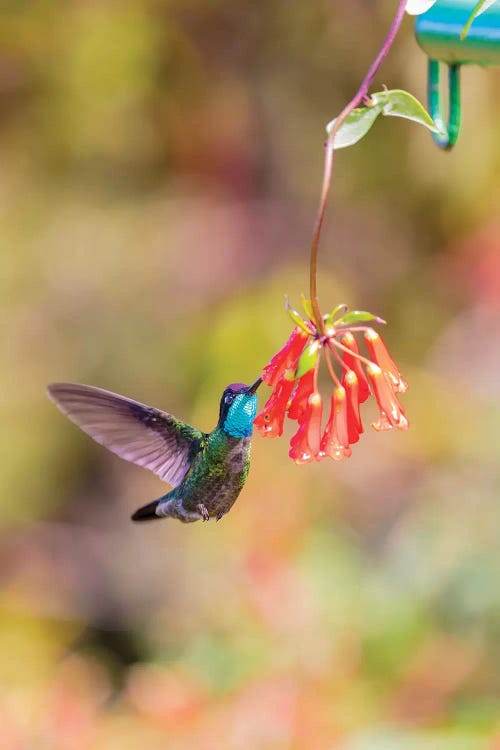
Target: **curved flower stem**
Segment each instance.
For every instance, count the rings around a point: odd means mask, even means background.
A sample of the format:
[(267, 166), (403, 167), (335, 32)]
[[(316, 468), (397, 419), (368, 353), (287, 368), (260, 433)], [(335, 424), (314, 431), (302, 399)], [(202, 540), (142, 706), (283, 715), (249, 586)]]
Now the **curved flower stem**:
[(338, 348), (359, 360), (366, 365), (373, 365), (374, 363), (370, 360), (362, 355), (354, 351), (347, 347), (337, 340), (331, 339), (328, 344), (333, 353), (334, 351), (334, 347)]
[(367, 97), (369, 88), (381, 64), (387, 55), (403, 21), (407, 0), (399, 0), (396, 13), (388, 33), (377, 55), (369, 69), (360, 87), (355, 95), (338, 116), (325, 144), (325, 158), (322, 187), (319, 208), (313, 232), (310, 257), (310, 297), (316, 325), (319, 332), (324, 335), (324, 322), (320, 310), (317, 289), (317, 261), (320, 237), (330, 188), (333, 170), (333, 156), (334, 150), (333, 146), (336, 134), (349, 114)]
[(331, 355), (329, 349), (325, 349), (326, 361), (330, 376), (332, 380), (336, 386), (341, 386), (340, 382), (336, 374), (331, 361)]
[(343, 360), (338, 353), (334, 346), (330, 346), (330, 349), (337, 361), (341, 366), (343, 370), (347, 371), (350, 369)]

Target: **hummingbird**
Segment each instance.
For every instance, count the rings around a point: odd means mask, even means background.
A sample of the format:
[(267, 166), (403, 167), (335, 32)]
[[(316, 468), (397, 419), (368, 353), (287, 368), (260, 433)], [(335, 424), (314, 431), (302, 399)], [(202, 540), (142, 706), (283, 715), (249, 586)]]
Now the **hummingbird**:
[(249, 472), (251, 436), (257, 409), (257, 389), (262, 381), (260, 377), (250, 386), (240, 383), (229, 384), (224, 390), (220, 402), (218, 424), (209, 434), (187, 424), (168, 413), (106, 390), (87, 385), (71, 383), (55, 383), (48, 386), (47, 391), (50, 398), (65, 415), (97, 442), (122, 458), (152, 471), (173, 487), (168, 493), (137, 510), (131, 517), (133, 521), (144, 521), (169, 517), (186, 523), (213, 518), (220, 520), (231, 508), (242, 490)]

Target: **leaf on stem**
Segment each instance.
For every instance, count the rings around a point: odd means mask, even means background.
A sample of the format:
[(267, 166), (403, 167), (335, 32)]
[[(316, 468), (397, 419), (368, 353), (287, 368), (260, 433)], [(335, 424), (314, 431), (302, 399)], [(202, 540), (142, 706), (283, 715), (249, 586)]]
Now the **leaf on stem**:
[(375, 321), (378, 323), (385, 324), (386, 321), (379, 317), (367, 311), (363, 311), (355, 310), (356, 311), (351, 311), (336, 320), (335, 321), (335, 325), (350, 325), (354, 323), (361, 322)]
[[(335, 135), (334, 144), (334, 149), (344, 148), (353, 145), (363, 138), (372, 126), (376, 119), (381, 114), (383, 107), (380, 105), (363, 107), (354, 109), (346, 118)], [(337, 117), (326, 125), (326, 131), (330, 134), (335, 125)]]
[(467, 35), (473, 22), (477, 17), (483, 13), (494, 4), (498, 0), (480, 0), (476, 4), (471, 13), (461, 33), (461, 40), (463, 41)]
[[(334, 138), (334, 148), (338, 149), (353, 145), (366, 135), (379, 115), (401, 117), (418, 123), (437, 133), (441, 132), (422, 104), (412, 95), (407, 91), (395, 89), (396, 90), (386, 90), (372, 94), (370, 98), (370, 105), (354, 109), (347, 117), (340, 127)], [(327, 132), (331, 133), (336, 121), (334, 118), (327, 126)]]
[(436, 0), (408, 0), (406, 8), (406, 12), (410, 15), (419, 15), (425, 12), (429, 9), (435, 4)]
[(311, 334), (311, 331), (309, 327), (298, 312), (292, 308), (287, 298), (286, 297), (285, 305), (288, 313), (293, 322), (297, 324), (300, 328), (306, 332), (306, 333)]
[(302, 306), (308, 318), (312, 321), (314, 321), (314, 314), (312, 305), (311, 300), (307, 299), (303, 293), (301, 296)]
[(348, 309), (348, 305), (341, 303), (336, 306), (327, 316), (324, 316), (325, 324), (326, 329), (333, 327), (334, 323), (336, 317), (341, 311), (345, 313)]
[(441, 132), (429, 114), (421, 103), (411, 94), (404, 90), (395, 89), (382, 91), (371, 95), (371, 100), (377, 106), (381, 106), (383, 115), (399, 117), (413, 121), (423, 125), (433, 132)]

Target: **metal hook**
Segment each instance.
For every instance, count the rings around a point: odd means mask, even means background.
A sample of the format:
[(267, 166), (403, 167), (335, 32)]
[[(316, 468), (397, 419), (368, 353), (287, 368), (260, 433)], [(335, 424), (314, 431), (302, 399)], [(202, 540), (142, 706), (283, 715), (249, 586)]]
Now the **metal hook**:
[(460, 74), (461, 63), (449, 63), (448, 68), (448, 80), (449, 110), (448, 123), (445, 122), (442, 106), (440, 87), (440, 61), (433, 59), (428, 60), (428, 105), (430, 114), (437, 126), (445, 135), (432, 133), (433, 139), (440, 148), (448, 150), (452, 148), (456, 142), (460, 131), (461, 117)]

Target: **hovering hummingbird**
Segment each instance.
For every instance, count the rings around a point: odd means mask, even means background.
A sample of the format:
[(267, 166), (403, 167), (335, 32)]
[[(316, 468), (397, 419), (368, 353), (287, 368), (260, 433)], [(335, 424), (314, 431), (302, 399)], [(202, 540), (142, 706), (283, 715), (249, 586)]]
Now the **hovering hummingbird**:
[(186, 523), (213, 518), (220, 519), (231, 509), (245, 483), (249, 472), (251, 435), (257, 408), (256, 391), (262, 381), (260, 377), (250, 386), (237, 382), (226, 387), (221, 398), (218, 423), (212, 432), (207, 434), (177, 419), (168, 413), (105, 390), (87, 385), (68, 383), (57, 383), (47, 386), (48, 395), (60, 410), (96, 441), (124, 459), (149, 469), (173, 486), (172, 490), (158, 499), (138, 509), (132, 516), (132, 520), (141, 521), (172, 517)]

